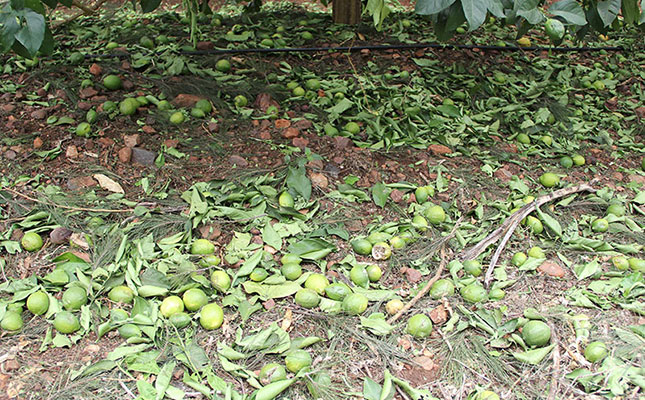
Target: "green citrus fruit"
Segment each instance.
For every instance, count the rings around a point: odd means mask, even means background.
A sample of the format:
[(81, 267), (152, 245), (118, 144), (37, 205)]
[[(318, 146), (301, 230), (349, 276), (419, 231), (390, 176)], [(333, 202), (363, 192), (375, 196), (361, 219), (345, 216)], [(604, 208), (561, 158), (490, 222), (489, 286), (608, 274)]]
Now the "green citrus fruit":
[(551, 330), (549, 326), (545, 323), (541, 321), (537, 320), (532, 320), (527, 322), (522, 329), (522, 338), (527, 345), (531, 347), (541, 347), (547, 344), (551, 337)]
[(560, 165), (565, 168), (571, 168), (573, 165), (573, 161), (571, 157), (567, 156), (563, 156), (560, 160)]
[(301, 36), (303, 40), (313, 40), (313, 34), (311, 32), (305, 31), (306, 32), (302, 32)]
[(49, 307), (49, 298), (47, 294), (43, 291), (38, 291), (31, 294), (27, 299), (26, 305), (28, 310), (35, 315), (41, 315), (47, 312)]
[(482, 267), (481, 263), (477, 260), (467, 260), (463, 262), (464, 270), (469, 274), (476, 277), (480, 276), (482, 273)]
[(535, 234), (539, 234), (543, 232), (544, 228), (542, 222), (537, 218), (533, 216), (529, 215), (526, 219), (526, 225), (531, 228), (532, 232)]
[(429, 190), (430, 186), (419, 186), (415, 191), (415, 198), (417, 202), (417, 203), (422, 204), (426, 202), (431, 195)]
[(443, 297), (453, 296), (455, 288), (452, 281), (448, 279), (438, 279), (431, 287), (429, 293), (432, 299), (439, 299)]
[(333, 300), (337, 301), (341, 301), (348, 295), (352, 293), (351, 288), (345, 284), (340, 282), (336, 282), (331, 284), (325, 288), (325, 293), (327, 297)]
[(593, 82), (592, 86), (596, 89), (599, 90), (604, 90), (606, 87), (605, 83), (603, 81), (599, 80)]
[(198, 288), (191, 288), (183, 293), (182, 299), (186, 310), (191, 311), (198, 311), (200, 308), (208, 303), (208, 298), (204, 291)]
[(87, 294), (85, 289), (78, 286), (73, 286), (66, 290), (62, 295), (61, 302), (64, 308), (68, 311), (73, 311), (78, 310), (87, 303)]
[(288, 264), (284, 264), (281, 268), (281, 273), (286, 279), (291, 280), (295, 280), (299, 278), (301, 276), (302, 272), (302, 267), (297, 263), (286, 263)]
[(500, 397), (494, 392), (487, 390), (486, 390), (477, 394), (472, 400), (500, 400)]
[(91, 126), (89, 123), (85, 122), (80, 122), (82, 123), (78, 124), (75, 130), (76, 135), (82, 137), (86, 137), (90, 134), (91, 130)]
[(531, 143), (531, 139), (530, 138), (527, 134), (523, 133), (521, 133), (517, 135), (516, 139), (519, 143), (528, 145), (529, 144)]
[(382, 260), (386, 260), (390, 258), (391, 254), (391, 249), (388, 243), (384, 242), (380, 242), (373, 245), (371, 253), (373, 258), (378, 261)]
[(406, 246), (406, 241), (400, 236), (392, 236), (394, 237), (390, 238), (389, 242), (392, 248), (396, 249), (400, 249)]
[(103, 85), (109, 90), (117, 90), (121, 88), (122, 87), (122, 83), (121, 78), (115, 75), (107, 75), (103, 80)]
[(269, 363), (263, 367), (260, 371), (259, 376), (259, 381), (264, 385), (274, 382), (286, 379), (286, 372), (285, 367), (279, 364), (275, 363)]
[(209, 100), (203, 99), (201, 99), (195, 103), (195, 108), (199, 109), (205, 113), (206, 114), (210, 114), (212, 111), (212, 105)]
[(113, 50), (120, 46), (119, 45), (117, 42), (108, 42), (106, 46), (107, 51), (108, 50)]
[(246, 107), (248, 103), (248, 102), (247, 98), (243, 95), (237, 95), (234, 99), (234, 103), (236, 107)]
[(302, 260), (302, 258), (296, 254), (288, 253), (284, 255), (283, 255), (280, 261), (283, 265), (288, 264), (297, 263), (295, 264), (300, 264)]
[(108, 297), (111, 301), (129, 304), (133, 301), (134, 295), (133, 291), (127, 286), (121, 285), (122, 286), (117, 286), (111, 289), (109, 293), (108, 292)]
[(110, 320), (114, 323), (116, 323), (124, 321), (128, 319), (129, 315), (125, 310), (117, 308), (113, 308), (115, 309), (110, 310)]
[(641, 259), (633, 257), (630, 257), (628, 261), (629, 264), (631, 269), (637, 272), (645, 272), (645, 259)]
[(166, 111), (171, 109), (172, 107), (171, 103), (169, 101), (165, 100), (161, 100), (157, 105), (157, 108), (162, 111)]
[(593, 221), (591, 226), (593, 231), (596, 232), (605, 232), (609, 229), (609, 224), (607, 220), (603, 218), (598, 218)]
[(300, 97), (305, 95), (305, 89), (299, 86), (292, 90), (292, 94), (297, 97)]
[(285, 358), (285, 362), (286, 368), (291, 372), (296, 373), (304, 368), (308, 367), (312, 364), (312, 360), (311, 356), (307, 351), (300, 349), (290, 351)]
[(547, 135), (543, 135), (541, 138), (541, 141), (547, 146), (551, 146), (553, 142), (553, 138), (551, 136)]
[(366, 269), (369, 279), (370, 282), (376, 282), (380, 279), (382, 275), (382, 271), (380, 267), (378, 265), (372, 264), (366, 268)]
[(169, 120), (172, 124), (176, 124), (177, 125), (183, 123), (185, 120), (185, 116), (183, 112), (179, 111), (172, 113), (169, 118)]
[(219, 256), (212, 254), (208, 255), (206, 255), (201, 258), (199, 262), (199, 264), (203, 267), (207, 268), (217, 266), (221, 263), (221, 260)]
[(391, 236), (390, 234), (383, 232), (377, 231), (375, 231), (370, 233), (370, 234), (367, 238), (368, 241), (373, 245), (380, 242), (385, 242), (389, 240)]
[(425, 216), (431, 224), (436, 225), (440, 224), (444, 222), (446, 218), (445, 212), (442, 207), (438, 205), (433, 205), (435, 206), (430, 207), (426, 210), (424, 214)]
[(79, 52), (73, 52), (69, 57), (69, 62), (72, 64), (79, 64), (84, 61), (85, 57), (83, 53)]
[(491, 289), (488, 295), (489, 299), (494, 300), (500, 300), (504, 298), (505, 296), (505, 291), (499, 288), (494, 288), (496, 289)]
[(269, 38), (264, 38), (260, 43), (261, 46), (265, 47), (269, 47), (269, 48), (274, 46), (274, 42), (273, 40)]
[(297, 291), (295, 295), (295, 303), (305, 308), (313, 308), (317, 306), (320, 302), (320, 297), (318, 293), (312, 289), (304, 288)]
[(545, 251), (538, 246), (535, 246), (528, 250), (528, 256), (534, 258), (546, 258)]
[(513, 255), (511, 262), (514, 266), (518, 267), (522, 265), (527, 259), (528, 258), (526, 254), (522, 252), (518, 252)]
[(361, 265), (355, 265), (350, 271), (350, 280), (357, 286), (365, 288), (369, 287), (369, 276), (367, 271), (365, 267)]
[(355, 135), (359, 133), (360, 131), (360, 126), (355, 122), (349, 122), (347, 123), (346, 123), (343, 129), (343, 130), (348, 132), (353, 135)]
[(552, 43), (559, 43), (564, 36), (566, 30), (564, 25), (561, 21), (557, 19), (549, 18), (545, 23), (545, 30), (547, 35)]
[(231, 284), (231, 279), (229, 275), (225, 271), (221, 270), (216, 270), (211, 273), (210, 280), (213, 287), (217, 290), (221, 292), (226, 292), (230, 288)]
[(584, 354), (586, 360), (592, 363), (595, 363), (601, 361), (606, 358), (609, 353), (606, 344), (602, 342), (598, 341), (590, 342), (585, 349)]
[(140, 38), (139, 43), (142, 46), (149, 49), (153, 49), (155, 46), (154, 41), (150, 38), (146, 36), (144, 36)]
[(131, 98), (126, 98), (119, 103), (119, 110), (122, 115), (132, 115), (136, 113), (138, 107), (138, 103), (135, 99)]
[(215, 247), (213, 243), (206, 239), (196, 239), (191, 245), (190, 250), (190, 254), (197, 255), (206, 255), (214, 253)]
[(278, 199), (278, 202), (281, 207), (284, 207), (293, 208), (295, 204), (293, 196), (288, 192), (286, 191), (281, 193)]
[(468, 302), (472, 303), (476, 303), (484, 301), (487, 299), (487, 293), (485, 289), (478, 283), (472, 283), (468, 285), (461, 288), (460, 293), (463, 298)]
[(606, 210), (607, 215), (614, 215), (618, 217), (620, 217), (625, 216), (626, 212), (626, 211), (625, 207), (621, 204), (613, 203), (608, 206), (607, 211)]
[(517, 38), (517, 43), (522, 47), (529, 47), (531, 46), (531, 42), (529, 38), (527, 37), (522, 37), (518, 39)]
[(621, 270), (625, 270), (629, 269), (629, 262), (627, 258), (623, 256), (616, 256), (612, 258), (612, 263), (616, 269)]
[(191, 116), (197, 118), (204, 118), (206, 114), (205, 113), (204, 111), (198, 108), (192, 108), (191, 111)]
[(342, 306), (342, 310), (352, 315), (358, 315), (363, 313), (367, 309), (368, 303), (368, 298), (364, 295), (360, 293), (353, 293), (348, 295), (343, 299)]
[(173, 314), (169, 317), (169, 321), (175, 328), (180, 329), (181, 329), (189, 325), (191, 321), (191, 318), (187, 313), (183, 312), (178, 312)]
[(314, 78), (307, 80), (305, 83), (306, 88), (310, 90), (317, 90), (321, 88), (321, 84), (319, 80)]
[(412, 220), (412, 226), (416, 229), (421, 232), (425, 232), (427, 229), (429, 225), (427, 219), (421, 215), (415, 215)]
[(166, 318), (170, 317), (173, 314), (184, 311), (184, 304), (181, 298), (175, 295), (164, 298), (160, 306), (160, 311), (162, 315)]
[(120, 336), (126, 339), (133, 337), (141, 337), (142, 333), (140, 329), (137, 325), (130, 323), (122, 325), (118, 328), (118, 332)]
[(23, 326), (23, 322), (22, 317), (20, 313), (15, 311), (7, 311), (0, 322), (0, 326), (3, 330), (10, 331), (16, 331), (20, 330)]
[(429, 317), (424, 314), (416, 314), (408, 320), (406, 328), (406, 332), (417, 338), (424, 338), (429, 336), (432, 331), (432, 323)]
[(404, 308), (404, 303), (399, 299), (393, 299), (387, 302), (385, 306), (386, 312), (390, 315), (394, 315)]
[(265, 280), (269, 275), (268, 271), (266, 271), (266, 269), (259, 267), (255, 267), (249, 276), (250, 279), (255, 282), (261, 282)]
[(551, 173), (547, 172), (547, 173), (542, 174), (539, 179), (540, 182), (544, 187), (551, 188), (559, 185), (560, 181), (560, 180), (559, 176), (553, 173)]
[(30, 252), (37, 251), (41, 249), (43, 245), (43, 241), (41, 236), (37, 233), (33, 232), (26, 232), (21, 239), (21, 245), (23, 249)]
[(101, 107), (104, 113), (110, 113), (116, 110), (117, 108), (116, 102), (115, 104), (114, 102), (108, 100), (103, 103)]
[(363, 239), (356, 239), (352, 241), (350, 243), (354, 252), (360, 255), (367, 255), (371, 253), (373, 245), (366, 239), (362, 238)]
[(585, 158), (581, 155), (577, 154), (572, 157), (573, 164), (577, 166), (581, 166), (585, 164), (586, 162)]
[(67, 334), (75, 332), (80, 329), (80, 324), (79, 320), (77, 316), (68, 311), (62, 311), (57, 313), (53, 323), (54, 328), (60, 333)]
[(91, 109), (87, 111), (86, 116), (86, 122), (90, 124), (95, 123), (98, 118), (98, 113), (93, 109)]
[(318, 273), (314, 273), (308, 277), (304, 284), (305, 288), (308, 288), (313, 290), (320, 295), (324, 295), (325, 289), (329, 284), (329, 282), (326, 277), (322, 274)]
[(215, 66), (216, 70), (222, 72), (229, 72), (231, 69), (231, 65), (229, 61), (225, 59), (222, 59), (218, 61)]
[(200, 324), (204, 329), (209, 330), (217, 329), (222, 325), (224, 316), (222, 308), (218, 304), (214, 303), (210, 303), (204, 306), (203, 306), (200, 312)]

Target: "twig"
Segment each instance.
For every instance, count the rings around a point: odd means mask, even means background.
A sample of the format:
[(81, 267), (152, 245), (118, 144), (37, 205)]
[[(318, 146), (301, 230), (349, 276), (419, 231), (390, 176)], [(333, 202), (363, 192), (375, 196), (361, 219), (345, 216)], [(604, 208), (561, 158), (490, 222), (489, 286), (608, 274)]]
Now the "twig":
[(556, 335), (554, 327), (551, 324), (552, 341), (555, 345), (553, 355), (553, 368), (550, 387), (548, 395), (546, 400), (556, 400), (556, 397), (558, 385), (558, 379), (560, 363), (560, 347), (558, 339)]
[(74, 211), (102, 212), (117, 213), (126, 213), (133, 212), (135, 209), (98, 209), (88, 208), (69, 206), (53, 203), (47, 202), (28, 196), (10, 188), (4, 188), (1, 190), (6, 190), (13, 194), (23, 198), (30, 201), (38, 203)]
[(126, 393), (130, 395), (133, 399), (137, 397), (130, 391), (130, 389), (123, 383), (124, 382), (120, 380), (118, 381), (121, 386), (126, 392)]
[(439, 266), (435, 274), (432, 278), (415, 297), (406, 304), (398, 313), (393, 316), (387, 321), (389, 324), (393, 324), (395, 322), (425, 295), (430, 289), (433, 284), (440, 278), (444, 268), (447, 263), (445, 255), (445, 246), (442, 246), (440, 250), (441, 256), (441, 261)]
[(72, 22), (80, 17), (84, 15), (92, 15), (108, 0), (100, 0), (92, 6), (88, 7), (76, 2), (72, 3), (73, 6), (76, 6), (83, 11), (76, 13), (65, 19), (61, 21), (57, 21), (56, 23), (52, 24), (54, 29)]
[(86, 6), (88, 5), (83, 4), (76, 0), (75, 0), (72, 2), (72, 6), (74, 6), (78, 8), (83, 11), (86, 15), (90, 15), (94, 13), (95, 9), (94, 11), (91, 7)]
[(462, 260), (473, 259), (480, 255), (489, 245), (497, 241), (502, 237), (500, 244), (494, 254), (485, 275), (484, 283), (487, 288), (492, 278), (494, 268), (506, 244), (521, 221), (534, 211), (543, 205), (556, 199), (580, 192), (585, 191), (595, 192), (596, 190), (587, 183), (578, 185), (557, 190), (547, 195), (541, 196), (531, 203), (524, 206), (504, 221), (501, 226), (494, 231), (481, 241), (469, 249), (460, 253), (458, 257)]

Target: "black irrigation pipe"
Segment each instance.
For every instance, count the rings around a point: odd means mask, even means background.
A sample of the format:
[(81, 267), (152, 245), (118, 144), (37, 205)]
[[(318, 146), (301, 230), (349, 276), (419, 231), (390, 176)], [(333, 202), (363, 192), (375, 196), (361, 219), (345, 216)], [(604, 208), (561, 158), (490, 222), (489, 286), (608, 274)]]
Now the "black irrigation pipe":
[[(180, 55), (200, 56), (207, 55), (234, 54), (248, 54), (257, 53), (264, 54), (279, 53), (334, 52), (353, 52), (365, 50), (376, 51), (423, 49), (427, 48), (438, 49), (461, 50), (469, 50), (478, 49), (484, 51), (534, 52), (538, 51), (551, 51), (560, 53), (583, 52), (616, 51), (622, 51), (625, 49), (621, 46), (599, 47), (545, 47), (535, 46), (527, 47), (505, 46), (472, 45), (460, 44), (419, 43), (415, 44), (375, 45), (343, 46), (315, 47), (260, 48), (238, 49), (218, 49), (187, 51), (178, 51)], [(86, 55), (86, 58), (114, 58), (129, 57), (130, 53), (116, 53), (114, 54), (102, 54)]]

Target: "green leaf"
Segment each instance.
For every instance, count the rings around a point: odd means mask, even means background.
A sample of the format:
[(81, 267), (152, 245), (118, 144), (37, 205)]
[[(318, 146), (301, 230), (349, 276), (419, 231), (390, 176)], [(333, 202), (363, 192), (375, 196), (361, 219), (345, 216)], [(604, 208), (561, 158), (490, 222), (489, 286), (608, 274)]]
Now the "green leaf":
[(598, 2), (597, 7), (597, 11), (605, 27), (611, 25), (616, 18), (621, 8), (621, 0), (607, 0)]
[(452, 5), (457, 0), (420, 0), (416, 2), (415, 9), (416, 13), (422, 15), (429, 15), (436, 14), (446, 9)]
[(15, 38), (29, 53), (33, 57), (40, 48), (45, 36), (45, 20), (42, 15), (34, 11), (27, 9), (22, 16), (24, 18), (22, 28), (15, 34)]
[(469, 31), (475, 30), (485, 22), (488, 8), (487, 7), (487, 1), (477, 0), (461, 0), (463, 10), (467, 21), (468, 21)]
[(373, 186), (371, 190), (374, 203), (379, 207), (384, 208), (391, 190), (385, 186), (381, 181)]
[(561, 237), (563, 233), (562, 228), (559, 222), (548, 214), (543, 212), (542, 212), (540, 208), (537, 208), (537, 211), (540, 218), (550, 230), (554, 232), (558, 237)]
[(262, 237), (264, 242), (275, 249), (280, 250), (282, 246), (282, 240), (281, 236), (277, 233), (271, 223), (267, 222), (262, 230)]
[(158, 395), (154, 387), (150, 383), (143, 379), (139, 379), (137, 382), (137, 387), (141, 400), (155, 400), (158, 396)]
[(516, 11), (517, 16), (523, 17), (529, 24), (534, 25), (540, 23), (544, 20), (544, 16), (542, 12), (538, 7), (540, 0), (515, 0), (514, 7)]
[(288, 187), (294, 190), (305, 198), (305, 200), (309, 200), (311, 195), (312, 187), (311, 182), (306, 175), (306, 170), (303, 166), (297, 168), (289, 167), (289, 169), (286, 180), (286, 183)]
[(166, 391), (170, 385), (170, 384), (176, 363), (172, 361), (165, 364), (162, 368), (155, 381), (156, 396), (156, 400), (161, 400), (164, 398)]
[(500, 18), (504, 18), (505, 16), (504, 9), (504, 5), (503, 5), (501, 0), (486, 0), (483, 2), (486, 2), (488, 11), (496, 17)]
[(288, 252), (295, 254), (304, 259), (313, 260), (320, 260), (337, 248), (333, 244), (321, 239), (305, 239), (303, 240), (292, 244), (287, 248)]
[(579, 3), (575, 0), (562, 0), (552, 4), (548, 11), (551, 15), (562, 17), (567, 23), (576, 25), (583, 26), (587, 24), (587, 22), (584, 11)]
[(245, 291), (250, 294), (256, 293), (263, 299), (281, 298), (290, 296), (294, 294), (302, 288), (297, 282), (290, 281), (277, 285), (271, 285), (263, 284), (249, 280), (244, 282), (242, 285)]
[(596, 259), (590, 262), (583, 265), (581, 264), (574, 266), (573, 270), (578, 280), (582, 280), (586, 278), (590, 277), (594, 275), (600, 271), (600, 265)]
[(376, 335), (383, 336), (387, 335), (393, 331), (396, 327), (391, 325), (387, 322), (383, 313), (374, 313), (367, 317), (360, 317), (361, 323), (361, 327), (367, 329)]
[(363, 396), (365, 400), (379, 400), (382, 389), (381, 385), (371, 379), (367, 377), (364, 379), (363, 392)]
[(160, 5), (161, 1), (162, 0), (141, 0), (140, 3), (142, 10), (142, 12), (147, 13), (155, 10)]
[(241, 277), (249, 275), (253, 270), (260, 262), (264, 252), (263, 250), (258, 250), (253, 253), (253, 255), (247, 259), (236, 273), (235, 277)]
[(554, 347), (554, 345), (550, 345), (545, 347), (518, 353), (512, 353), (513, 357), (519, 361), (533, 365), (537, 365), (541, 363), (544, 359), (551, 351)]

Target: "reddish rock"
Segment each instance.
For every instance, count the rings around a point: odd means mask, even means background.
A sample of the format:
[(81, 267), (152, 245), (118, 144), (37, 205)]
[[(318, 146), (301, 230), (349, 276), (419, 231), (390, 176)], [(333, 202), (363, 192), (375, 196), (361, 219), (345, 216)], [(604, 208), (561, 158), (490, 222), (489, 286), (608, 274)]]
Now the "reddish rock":
[(268, 311), (274, 308), (276, 304), (274, 300), (275, 299), (270, 299), (264, 302), (263, 303), (264, 308)]
[(13, 150), (9, 150), (4, 153), (4, 157), (10, 160), (12, 160), (16, 159), (17, 155), (17, 153)]
[(283, 129), (287, 128), (291, 126), (291, 122), (289, 120), (285, 119), (277, 119), (274, 123), (275, 127), (279, 129)]
[(233, 155), (229, 157), (229, 162), (233, 165), (240, 167), (246, 167), (249, 165), (248, 161), (244, 158), (238, 155)]
[(402, 201), (403, 199), (403, 192), (397, 189), (394, 189), (390, 194), (390, 198), (396, 203), (398, 203)]
[(131, 159), (132, 155), (132, 148), (128, 147), (122, 147), (118, 152), (118, 156), (119, 160), (123, 163), (129, 163)]
[(196, 48), (198, 50), (209, 50), (214, 48), (214, 46), (213, 42), (209, 41), (201, 41), (197, 43)]
[(37, 149), (42, 147), (43, 143), (42, 139), (40, 137), (36, 137), (33, 142), (33, 145), (34, 149)]
[(34, 111), (31, 113), (31, 118), (39, 120), (45, 119), (47, 116), (47, 110), (43, 109), (39, 109)]
[(97, 183), (92, 177), (88, 176), (79, 177), (73, 178), (68, 180), (67, 185), (70, 190), (77, 190), (92, 187), (97, 185)]
[(17, 360), (16, 360), (12, 358), (4, 362), (3, 367), (4, 371), (9, 372), (15, 371), (19, 369), (20, 365)]
[(90, 66), (89, 71), (92, 75), (97, 76), (101, 75), (103, 71), (101, 66), (95, 63)]
[(302, 119), (297, 121), (292, 124), (293, 126), (294, 127), (300, 130), (306, 130), (310, 129), (313, 125), (313, 123), (309, 120), (305, 119)]
[(645, 106), (643, 106), (636, 108), (634, 111), (636, 115), (639, 119), (645, 119)]
[(175, 139), (167, 139), (162, 143), (168, 148), (175, 148), (178, 146), (179, 142), (179, 140)]
[(66, 149), (66, 157), (69, 158), (73, 159), (77, 157), (78, 157), (78, 151), (77, 147), (73, 145), (69, 145)]
[(406, 268), (405, 271), (406, 279), (411, 283), (418, 283), (422, 278), (422, 274), (417, 270), (413, 268)]
[(214, 240), (220, 237), (221, 235), (221, 230), (219, 225), (214, 223), (209, 224), (201, 226), (199, 230), (201, 237), (210, 240)]
[(448, 318), (448, 314), (444, 306), (443, 305), (439, 305), (432, 310), (431, 311), (429, 315), (433, 323), (437, 325), (441, 325), (446, 322)]
[(98, 95), (91, 98), (91, 101), (98, 103), (103, 103), (108, 100), (108, 97), (104, 95)]
[(270, 94), (266, 93), (260, 93), (256, 98), (254, 103), (256, 107), (260, 110), (265, 113), (270, 106), (273, 106), (278, 108), (279, 110), (279, 104), (272, 98)]
[(324, 174), (315, 172), (310, 174), (310, 178), (313, 185), (322, 188), (327, 188), (329, 183), (327, 178)]
[(502, 181), (502, 182), (506, 182), (510, 181), (513, 175), (513, 173), (504, 167), (498, 169), (493, 173), (494, 177)]
[(307, 163), (307, 167), (314, 169), (321, 170), (323, 169), (324, 165), (322, 160), (319, 160), (315, 159), (317, 160), (312, 160)]
[(297, 137), (300, 135), (300, 131), (296, 128), (292, 127), (288, 127), (290, 128), (286, 128), (282, 134), (283, 137), (287, 139), (292, 139)]
[(214, 133), (219, 131), (219, 126), (217, 122), (209, 122), (208, 124), (208, 128), (209, 132)]
[(265, 140), (270, 140), (272, 137), (270, 132), (268, 131), (261, 131), (259, 135), (260, 139)]
[(446, 155), (447, 154), (451, 154), (452, 150), (446, 146), (438, 144), (433, 144), (428, 147), (428, 150), (436, 156)]
[(338, 150), (342, 150), (346, 149), (352, 145), (352, 140), (346, 137), (338, 136), (333, 138), (333, 143), (334, 147)]
[(126, 147), (131, 147), (129, 148), (135, 147), (140, 144), (141, 144), (141, 139), (139, 135), (140, 134), (134, 134), (132, 135), (125, 135), (124, 138), (124, 143)]
[(80, 98), (85, 99), (87, 99), (97, 95), (98, 93), (98, 91), (92, 87), (87, 87), (80, 90), (79, 93)]
[(98, 143), (103, 147), (109, 147), (114, 145), (115, 143), (113, 139), (106, 137), (102, 137), (98, 139)]
[(309, 142), (309, 140), (305, 138), (299, 137), (297, 137), (292, 140), (292, 145), (301, 149), (303, 149), (308, 146)]
[(157, 132), (152, 126), (148, 125), (144, 125), (142, 128), (142, 131), (147, 134), (153, 134)]
[(175, 106), (180, 107), (186, 108), (193, 107), (198, 101), (203, 99), (203, 97), (191, 94), (179, 94), (171, 101)]
[(6, 105), (2, 105), (2, 107), (0, 107), (1, 110), (6, 113), (10, 113), (14, 111), (16, 108), (16, 106), (12, 104), (4, 104)]
[(77, 104), (77, 108), (78, 108), (81, 110), (86, 111), (92, 108), (92, 104), (88, 102), (84, 101), (79, 101)]
[(546, 260), (538, 268), (538, 270), (550, 276), (560, 278), (564, 277), (565, 273), (564, 269), (557, 263), (550, 260)]
[(131, 91), (134, 87), (134, 83), (132, 81), (128, 80), (124, 80), (122, 84), (123, 85), (123, 89), (127, 91)]

